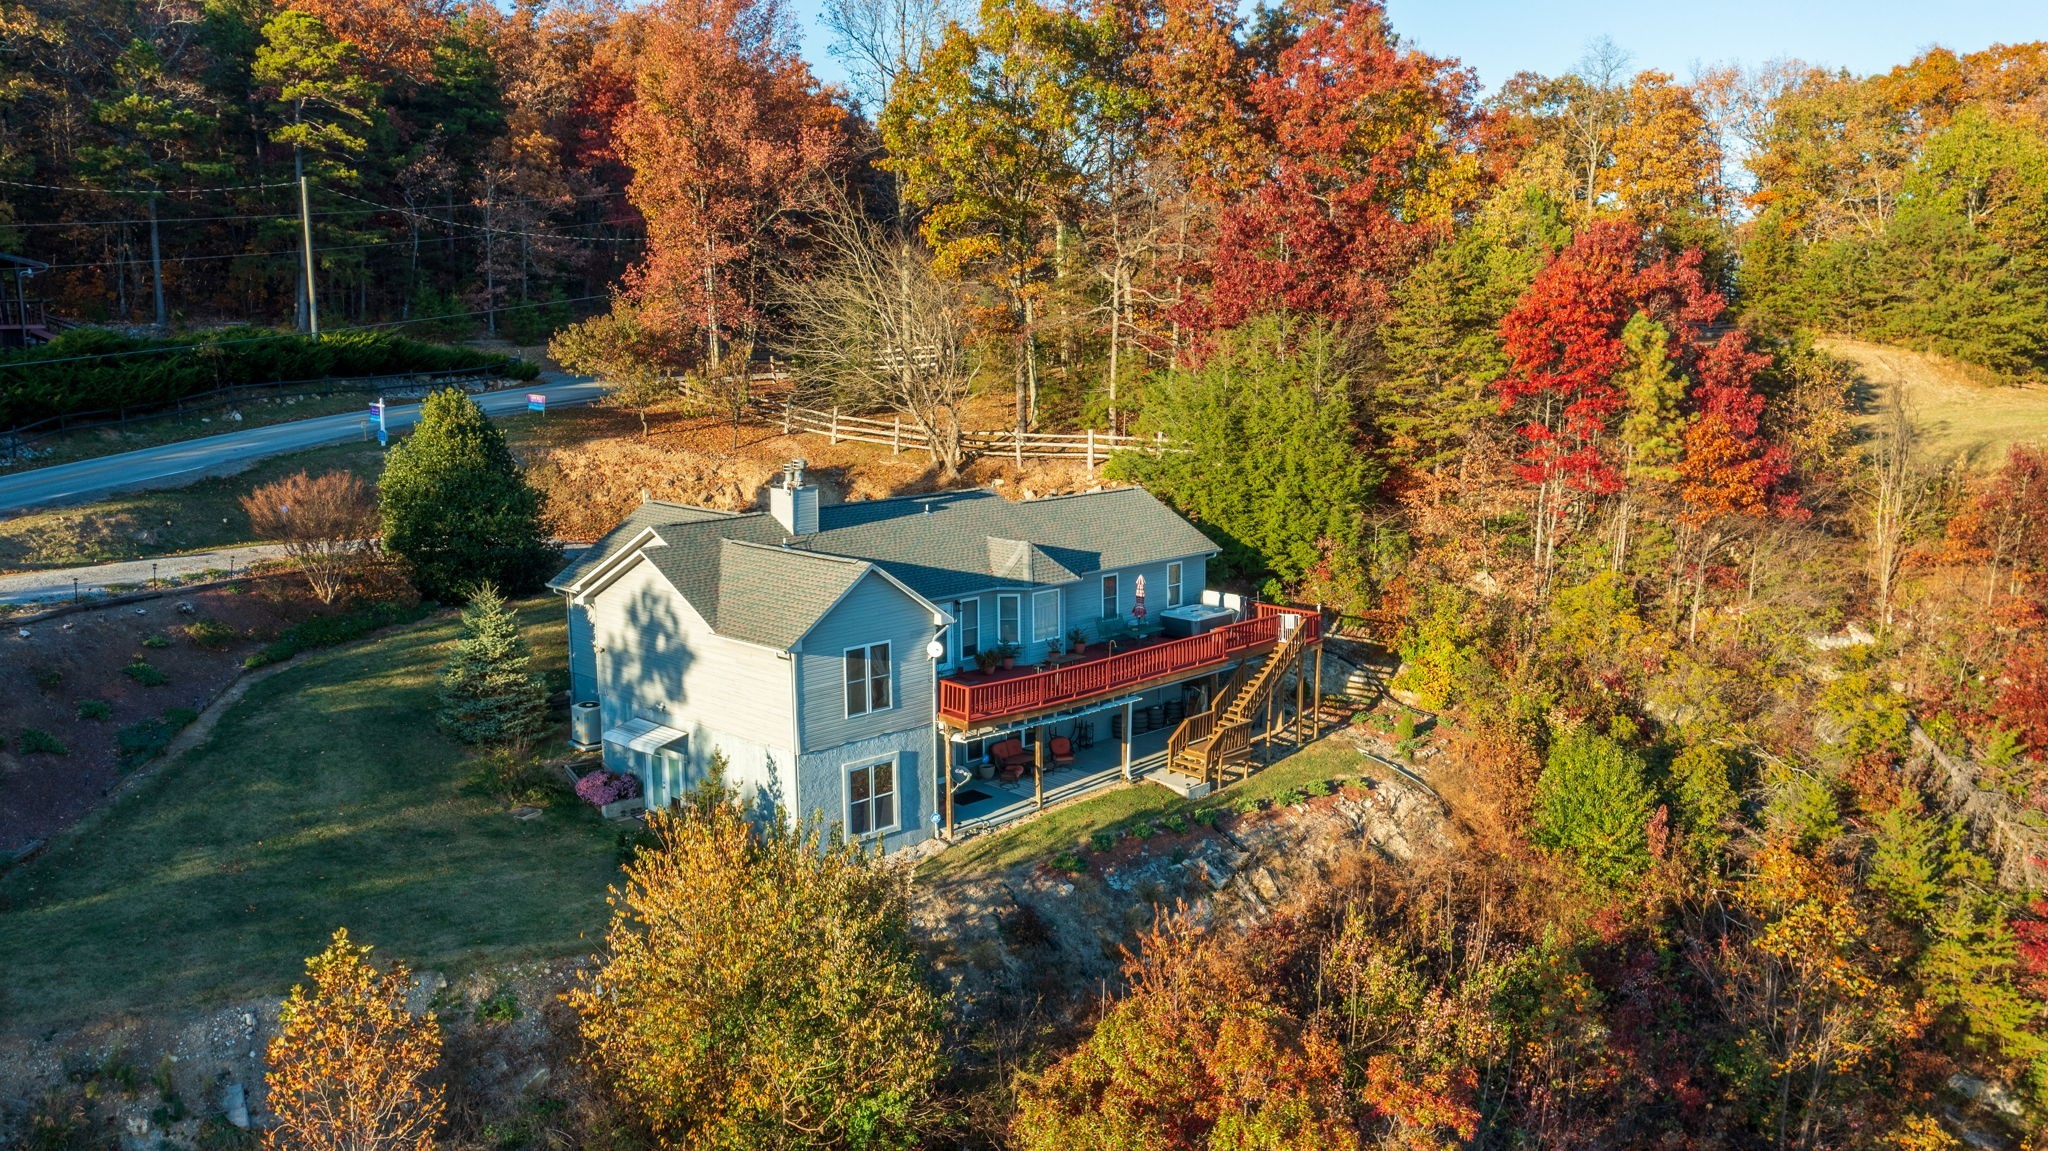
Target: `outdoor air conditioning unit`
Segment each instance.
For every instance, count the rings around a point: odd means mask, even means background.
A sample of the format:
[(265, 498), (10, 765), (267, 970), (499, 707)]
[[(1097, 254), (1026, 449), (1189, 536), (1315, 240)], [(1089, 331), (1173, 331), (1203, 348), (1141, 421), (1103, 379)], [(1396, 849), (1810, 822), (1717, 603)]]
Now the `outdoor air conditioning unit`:
[(601, 705), (595, 701), (582, 701), (574, 704), (571, 709), (571, 728), (570, 743), (577, 751), (586, 752), (599, 750), (602, 739)]

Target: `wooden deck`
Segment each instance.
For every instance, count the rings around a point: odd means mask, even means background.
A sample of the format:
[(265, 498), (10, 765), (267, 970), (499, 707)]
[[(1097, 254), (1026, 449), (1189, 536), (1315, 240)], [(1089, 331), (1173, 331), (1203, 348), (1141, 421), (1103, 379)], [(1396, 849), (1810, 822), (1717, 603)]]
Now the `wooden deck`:
[(1234, 660), (1270, 649), (1282, 640), (1284, 627), (1309, 627), (1308, 643), (1320, 639), (1321, 617), (1317, 611), (1257, 603), (1253, 617), (1197, 636), (1166, 640), (1154, 639), (1134, 648), (1098, 656), (1044, 670), (960, 674), (940, 679), (937, 713), (942, 721), (961, 728), (1052, 713), (1104, 696), (1142, 690), (1150, 686), (1221, 667)]

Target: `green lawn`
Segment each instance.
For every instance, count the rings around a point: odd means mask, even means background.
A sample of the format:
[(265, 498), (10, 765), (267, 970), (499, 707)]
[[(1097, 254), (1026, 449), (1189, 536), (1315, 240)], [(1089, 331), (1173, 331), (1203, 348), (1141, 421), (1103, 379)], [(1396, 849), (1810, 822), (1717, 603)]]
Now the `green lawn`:
[[(605, 888), (615, 878), (614, 831), (581, 805), (562, 803), (531, 822), (517, 821), (489, 798), (466, 788), (462, 750), (436, 734), (431, 720), (436, 676), (460, 625), (447, 617), (321, 654), (257, 684), (225, 715), (209, 742), (161, 771), (46, 855), (0, 879), (0, 1019), (25, 1028), (131, 1008), (172, 1007), (285, 989), (336, 926), (418, 967), (456, 970), (486, 960), (570, 954), (591, 949), (606, 919)], [(522, 605), (529, 637), (551, 671), (563, 664), (560, 608), (544, 600)]]
[(254, 542), (248, 519), (237, 501), (257, 486), (303, 469), (316, 474), (335, 469), (351, 470), (373, 482), (381, 474), (383, 451), (373, 442), (336, 445), (271, 458), (238, 475), (203, 480), (183, 487), (122, 496), (79, 507), (17, 516), (0, 523), (0, 572), (110, 562), (177, 554)]
[(1101, 793), (1054, 810), (1045, 815), (946, 850), (919, 867), (919, 879), (941, 882), (982, 876), (1085, 847), (1092, 833), (1144, 819), (1156, 821), (1176, 811), (1190, 814), (1203, 808), (1229, 810), (1245, 800), (1266, 800), (1317, 781), (1336, 781), (1385, 770), (1367, 763), (1356, 749), (1327, 740), (1319, 741), (1249, 777), (1199, 800), (1186, 800), (1160, 786), (1142, 783)]

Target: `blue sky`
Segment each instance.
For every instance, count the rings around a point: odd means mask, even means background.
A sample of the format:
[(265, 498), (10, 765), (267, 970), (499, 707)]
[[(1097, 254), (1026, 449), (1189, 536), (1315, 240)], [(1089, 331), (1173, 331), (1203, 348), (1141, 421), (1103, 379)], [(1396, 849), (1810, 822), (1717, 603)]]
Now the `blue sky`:
[[(1633, 68), (1657, 68), (1686, 78), (1696, 64), (1735, 62), (1754, 65), (1785, 56), (1861, 72), (1881, 71), (1937, 43), (1967, 53), (1996, 43), (2048, 39), (2048, 0), (1918, 0), (1725, 0), (1687, 5), (1583, 0), (1388, 0), (1392, 25), (1406, 40), (1433, 54), (1455, 56), (1476, 69), (1489, 90), (1516, 71), (1526, 69), (1552, 74), (1571, 68), (1594, 38), (1606, 34), (1633, 57)], [(828, 36), (816, 21), (818, 0), (793, 0), (792, 6), (805, 39), (805, 53), (820, 76), (829, 82), (842, 82), (845, 73), (827, 51)]]

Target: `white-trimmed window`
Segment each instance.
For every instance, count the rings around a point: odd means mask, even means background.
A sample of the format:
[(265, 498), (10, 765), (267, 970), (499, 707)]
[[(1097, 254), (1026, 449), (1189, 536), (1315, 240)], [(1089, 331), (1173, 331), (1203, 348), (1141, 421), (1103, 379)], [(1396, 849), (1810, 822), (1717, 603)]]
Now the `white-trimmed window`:
[(846, 795), (847, 801), (845, 826), (850, 836), (858, 837), (894, 831), (899, 827), (896, 762), (892, 759), (852, 766), (847, 769)]
[(1119, 576), (1115, 574), (1103, 575), (1101, 582), (1101, 619), (1121, 618)]
[(997, 642), (1004, 645), (1021, 645), (1021, 596), (1013, 593), (1004, 593), (997, 596), (998, 607)]
[(888, 642), (847, 649), (844, 655), (846, 714), (851, 717), (887, 710), (891, 707), (891, 660)]
[(1058, 639), (1062, 635), (1061, 594), (1057, 589), (1034, 591), (1032, 598), (1032, 639), (1034, 643), (1048, 643)]
[(958, 649), (957, 654), (959, 661), (970, 662), (979, 650), (980, 638), (979, 599), (958, 600), (953, 606)]
[(1167, 578), (1167, 606), (1180, 606), (1183, 602), (1183, 564), (1177, 561), (1168, 563), (1166, 570)]

